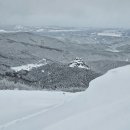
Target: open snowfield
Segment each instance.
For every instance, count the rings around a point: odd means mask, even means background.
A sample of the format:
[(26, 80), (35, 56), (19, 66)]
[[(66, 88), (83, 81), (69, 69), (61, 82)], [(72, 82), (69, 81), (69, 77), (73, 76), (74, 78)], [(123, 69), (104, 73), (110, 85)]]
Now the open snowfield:
[(90, 86), (85, 92), (77, 93), (49, 92), (43, 91), (0, 91), (0, 130), (129, 130), (130, 128), (130, 66), (121, 67), (116, 69), (111, 70), (106, 74), (94, 80), (90, 84)]

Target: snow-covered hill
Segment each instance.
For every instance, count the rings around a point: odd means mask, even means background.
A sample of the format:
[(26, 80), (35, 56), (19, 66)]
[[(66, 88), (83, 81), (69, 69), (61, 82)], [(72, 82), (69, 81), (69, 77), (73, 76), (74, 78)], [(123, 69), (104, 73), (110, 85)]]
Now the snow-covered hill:
[[(127, 67), (118, 68), (110, 71), (105, 75), (92, 81), (87, 91), (82, 94), (79, 98), (72, 103), (70, 107), (75, 110), (75, 115), (74, 113), (70, 116), (58, 122), (51, 126), (44, 130), (46, 130), (75, 130), (87, 130), (85, 129), (92, 130), (126, 130), (130, 129), (130, 100), (130, 94), (129, 96), (130, 90), (130, 84), (129, 79), (130, 81), (130, 76), (129, 69), (130, 71), (130, 66), (125, 66)], [(64, 111), (65, 113), (65, 108)]]
[(90, 87), (85, 92), (72, 94), (71, 93), (53, 92), (39, 92), (31, 91), (27, 92), (23, 91), (0, 91), (0, 130), (4, 129), (5, 130), (37, 130), (35, 129), (42, 130), (129, 130), (130, 128), (130, 87), (130, 76), (129, 69), (130, 71), (130, 66), (126, 66), (120, 68), (114, 69), (110, 71), (106, 74), (94, 80), (90, 83)]
[(69, 67), (73, 67), (71, 68), (75, 67), (89, 70), (90, 68), (86, 65), (82, 59), (77, 57), (76, 59), (72, 61), (69, 65)]

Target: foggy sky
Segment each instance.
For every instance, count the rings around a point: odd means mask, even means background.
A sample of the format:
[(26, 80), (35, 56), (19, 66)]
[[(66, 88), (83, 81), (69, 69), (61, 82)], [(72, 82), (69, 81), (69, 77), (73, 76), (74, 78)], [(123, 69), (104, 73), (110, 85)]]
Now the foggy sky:
[(84, 27), (82, 26), (91, 27), (111, 27), (130, 28), (130, 0), (0, 0), (0, 25), (5, 25), (18, 24), (36, 26), (54, 25), (67, 26), (73, 26)]

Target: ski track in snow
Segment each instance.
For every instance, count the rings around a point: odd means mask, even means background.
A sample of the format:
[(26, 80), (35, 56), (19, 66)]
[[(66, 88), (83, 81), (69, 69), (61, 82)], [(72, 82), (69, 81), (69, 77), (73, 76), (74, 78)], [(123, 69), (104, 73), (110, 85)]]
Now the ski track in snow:
[[(10, 130), (13, 126), (13, 128), (18, 127), (19, 127), (19, 122), (21, 125), (21, 123), (23, 124), (27, 121), (33, 120), (34, 121), (38, 119), (40, 119), (38, 118), (42, 116), (47, 112), (55, 110), (53, 109), (61, 108), (59, 107), (65, 104), (67, 104), (67, 102), (70, 102), (74, 97), (75, 99), (75, 95), (79, 95), (79, 93), (77, 94), (69, 94), (65, 93), (63, 94), (63, 92), (59, 92), (61, 93), (58, 92), (60, 94), (59, 97), (58, 95), (59, 99), (61, 94), (63, 95), (61, 98), (60, 100), (62, 101), (54, 103), (52, 102), (55, 98), (55, 96), (53, 100), (52, 96), (50, 99), (52, 100), (51, 102), (49, 101), (51, 104), (48, 106), (43, 106), (40, 111), (37, 109), (36, 112), (32, 113), (33, 114), (28, 114), (22, 117), (14, 119), (11, 121), (6, 122), (8, 123), (4, 123), (0, 125), (0, 130), (7, 130), (5, 129)], [(48, 92), (46, 93), (50, 93), (52, 92)], [(44, 96), (44, 91), (43, 94)], [(57, 96), (57, 94), (55, 95)], [(65, 95), (67, 94), (67, 96)], [(68, 98), (69, 97), (71, 98)], [(44, 101), (43, 102), (44, 104)]]
[(58, 107), (64, 104), (64, 103), (64, 102), (57, 105), (53, 105), (46, 107), (43, 108), (44, 110), (31, 114), (28, 115), (17, 119), (11, 121), (4, 124), (0, 125), (0, 130), (2, 130), (12, 125), (14, 125), (20, 122), (30, 119), (34, 117), (36, 117), (42, 114), (43, 114), (43, 113)]

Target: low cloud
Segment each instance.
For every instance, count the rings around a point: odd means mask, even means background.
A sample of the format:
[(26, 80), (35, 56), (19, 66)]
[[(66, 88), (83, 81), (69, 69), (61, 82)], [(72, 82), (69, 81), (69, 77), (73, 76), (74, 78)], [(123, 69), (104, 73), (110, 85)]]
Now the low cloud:
[(13, 24), (34, 25), (51, 25), (72, 26), (82, 26), (101, 27), (123, 27), (130, 28), (130, 19), (129, 14), (130, 10), (129, 5), (130, 7), (130, 1), (128, 0), (0, 0), (0, 15), (1, 19), (0, 24)]

